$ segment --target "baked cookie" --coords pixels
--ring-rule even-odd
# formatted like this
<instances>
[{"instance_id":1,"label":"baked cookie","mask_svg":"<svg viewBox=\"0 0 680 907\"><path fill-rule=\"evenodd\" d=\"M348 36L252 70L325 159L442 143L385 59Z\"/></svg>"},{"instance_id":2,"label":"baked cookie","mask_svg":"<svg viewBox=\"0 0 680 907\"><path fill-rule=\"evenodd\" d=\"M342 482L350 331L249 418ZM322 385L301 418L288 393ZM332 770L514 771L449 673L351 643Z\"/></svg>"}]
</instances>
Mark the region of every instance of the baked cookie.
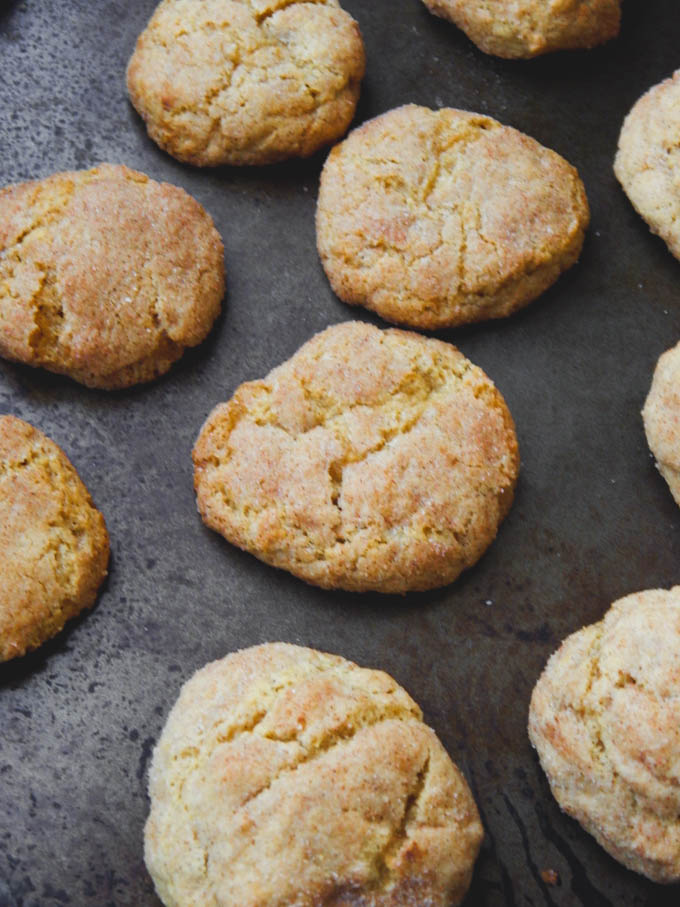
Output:
<instances>
[{"instance_id":1,"label":"baked cookie","mask_svg":"<svg viewBox=\"0 0 680 907\"><path fill-rule=\"evenodd\" d=\"M205 337L218 313L224 290L223 245L208 213L184 191L121 166L103 165L92 170L57 174L44 180L10 186L0 191L0 356L67 375L91 387L115 389L150 380L167 371L187 346L196 345Z\"/></svg>"},{"instance_id":2,"label":"baked cookie","mask_svg":"<svg viewBox=\"0 0 680 907\"><path fill-rule=\"evenodd\" d=\"M483 52L507 58L531 58L548 52L593 47L616 37L619 31L621 12L621 0L422 0L431 12L452 22L463 31Z\"/></svg>"},{"instance_id":3,"label":"baked cookie","mask_svg":"<svg viewBox=\"0 0 680 907\"><path fill-rule=\"evenodd\" d=\"M614 172L634 207L647 223L651 230L665 241L673 255L680 259L680 161L678 143L680 132L680 69L672 77L653 87L637 101L625 119L620 135L614 166Z\"/></svg>"},{"instance_id":4,"label":"baked cookie","mask_svg":"<svg viewBox=\"0 0 680 907\"><path fill-rule=\"evenodd\" d=\"M159 895L166 907L238 905L242 907L315 907L420 905L451 907L462 902L483 835L474 800L464 779L408 694L386 673L362 668L337 656L279 642L243 650L206 666L187 682L169 716L153 756L149 781L151 808L145 831L145 860Z\"/></svg>"},{"instance_id":5,"label":"baked cookie","mask_svg":"<svg viewBox=\"0 0 680 907\"><path fill-rule=\"evenodd\" d=\"M322 172L317 209L317 245L323 266L335 293L347 303L363 305L391 321L429 330L508 315L537 297L578 259L589 217L586 194L577 173L564 159L523 134L488 117L452 109L433 110L409 104L375 118L354 131L330 153Z\"/></svg>"},{"instance_id":6,"label":"baked cookie","mask_svg":"<svg viewBox=\"0 0 680 907\"><path fill-rule=\"evenodd\" d=\"M195 482L199 510L206 524L243 549L314 584L327 588L398 593L433 588L450 582L482 556L510 507L519 466L515 429L504 400L486 375L449 344L396 330L382 331L365 323L351 322L332 327L310 339L291 359L272 371L266 379L242 384L229 402L216 407L203 427L194 450Z\"/></svg>"},{"instance_id":7,"label":"baked cookie","mask_svg":"<svg viewBox=\"0 0 680 907\"><path fill-rule=\"evenodd\" d=\"M675 500L680 507L680 343L660 356L656 367L651 388L642 411L645 431L650 449L654 455L660 472L667 482Z\"/></svg>"},{"instance_id":8,"label":"baked cookie","mask_svg":"<svg viewBox=\"0 0 680 907\"><path fill-rule=\"evenodd\" d=\"M163 149L183 162L201 166L265 164L296 156L305 157L344 134L353 117L365 68L363 42L356 22L341 9L337 0L206 0L163 0L140 36L126 73L130 100L145 121L150 137Z\"/></svg>"},{"instance_id":9,"label":"baked cookie","mask_svg":"<svg viewBox=\"0 0 680 907\"><path fill-rule=\"evenodd\" d=\"M72 465L59 447L36 428L13 416L1 415L0 423L0 661L6 661L36 648L61 630L67 620L93 605L99 587L106 575L109 555L109 542L104 520Z\"/></svg>"},{"instance_id":10,"label":"baked cookie","mask_svg":"<svg viewBox=\"0 0 680 907\"><path fill-rule=\"evenodd\" d=\"M668 883L680 880L680 585L670 590L650 590L632 594L615 602L602 620L571 635L550 659L532 694L528 731L560 807L579 821L616 860L655 881Z\"/></svg>"}]
</instances>

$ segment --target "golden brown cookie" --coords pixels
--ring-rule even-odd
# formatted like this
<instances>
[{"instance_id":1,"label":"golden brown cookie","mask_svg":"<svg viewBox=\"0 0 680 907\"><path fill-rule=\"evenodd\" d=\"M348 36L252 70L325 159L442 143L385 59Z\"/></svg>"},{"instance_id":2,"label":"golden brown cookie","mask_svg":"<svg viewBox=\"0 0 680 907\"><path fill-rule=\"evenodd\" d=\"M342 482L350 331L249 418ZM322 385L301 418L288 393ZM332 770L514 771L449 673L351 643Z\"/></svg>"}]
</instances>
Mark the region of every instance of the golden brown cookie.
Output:
<instances>
[{"instance_id":1,"label":"golden brown cookie","mask_svg":"<svg viewBox=\"0 0 680 907\"><path fill-rule=\"evenodd\" d=\"M199 670L183 687L154 752L149 781L151 808L145 831L145 860L165 907L285 907L347 907L354 904L364 907L451 907L460 903L468 887L483 834L477 810L466 782L408 694L386 673L362 668L338 656L274 642L232 654Z\"/></svg>"},{"instance_id":2,"label":"golden brown cookie","mask_svg":"<svg viewBox=\"0 0 680 907\"><path fill-rule=\"evenodd\" d=\"M612 856L629 868L661 883L680 881L680 586L669 590L650 590L632 594L615 602L602 620L571 635L550 659L532 694L528 731L560 807L579 821Z\"/></svg>"},{"instance_id":3,"label":"golden brown cookie","mask_svg":"<svg viewBox=\"0 0 680 907\"><path fill-rule=\"evenodd\" d=\"M205 337L218 313L224 290L223 244L207 212L184 191L121 166L103 165L93 170L61 173L42 180L10 186L0 191L0 356L67 375L91 387L115 389L150 380L167 371L187 346L195 346Z\"/></svg>"},{"instance_id":4,"label":"golden brown cookie","mask_svg":"<svg viewBox=\"0 0 680 907\"><path fill-rule=\"evenodd\" d=\"M93 504L90 495L62 450L41 432L24 421L9 415L0 416L0 661L11 659L37 647L60 631L67 620L93 605L97 591L107 572L109 541L103 517Z\"/></svg>"},{"instance_id":5,"label":"golden brown cookie","mask_svg":"<svg viewBox=\"0 0 680 907\"><path fill-rule=\"evenodd\" d=\"M265 164L296 156L305 157L342 136L353 118L365 66L363 43L356 21L341 9L337 0L194 0L162 0L138 41L126 73L130 100L145 121L150 137L163 149L180 160L199 166Z\"/></svg>"},{"instance_id":6,"label":"golden brown cookie","mask_svg":"<svg viewBox=\"0 0 680 907\"><path fill-rule=\"evenodd\" d=\"M215 408L201 431L194 450L195 482L199 509L206 524L261 559L318 586L359 591L402 592L436 587L450 582L482 556L510 507L519 466L515 429L505 402L488 377L451 345L415 334L349 321L318 334L264 380L242 384L229 402Z\"/></svg>"},{"instance_id":7,"label":"golden brown cookie","mask_svg":"<svg viewBox=\"0 0 680 907\"><path fill-rule=\"evenodd\" d=\"M659 470L667 482L675 500L680 507L680 343L660 356L656 367L651 388L643 409L643 416L645 431L650 449L655 457Z\"/></svg>"},{"instance_id":8,"label":"golden brown cookie","mask_svg":"<svg viewBox=\"0 0 680 907\"><path fill-rule=\"evenodd\" d=\"M621 15L621 0L422 0L432 13L454 22L483 52L507 58L529 58L552 51L588 48L601 44L618 35Z\"/></svg>"},{"instance_id":9,"label":"golden brown cookie","mask_svg":"<svg viewBox=\"0 0 680 907\"><path fill-rule=\"evenodd\" d=\"M390 321L428 330L507 315L537 297L577 260L590 216L585 191L576 171L561 157L525 135L486 116L450 109L433 110L408 104L365 123L331 151L322 173L317 210L317 243L321 260L334 292L347 303L363 305Z\"/></svg>"},{"instance_id":10,"label":"golden brown cookie","mask_svg":"<svg viewBox=\"0 0 680 907\"><path fill-rule=\"evenodd\" d=\"M630 201L652 230L665 241L673 255L680 259L680 160L678 142L680 131L680 69L672 77L653 87L637 101L625 119L620 135L614 170Z\"/></svg>"}]
</instances>

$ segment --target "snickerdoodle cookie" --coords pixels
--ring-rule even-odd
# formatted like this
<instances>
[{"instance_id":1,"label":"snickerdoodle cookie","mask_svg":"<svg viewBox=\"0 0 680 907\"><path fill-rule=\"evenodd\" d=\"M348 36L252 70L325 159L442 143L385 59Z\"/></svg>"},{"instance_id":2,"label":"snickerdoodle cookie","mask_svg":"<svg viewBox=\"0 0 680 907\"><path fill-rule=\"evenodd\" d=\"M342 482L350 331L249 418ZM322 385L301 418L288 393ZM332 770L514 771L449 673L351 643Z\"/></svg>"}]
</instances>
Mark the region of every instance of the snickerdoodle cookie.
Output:
<instances>
[{"instance_id":1,"label":"snickerdoodle cookie","mask_svg":"<svg viewBox=\"0 0 680 907\"><path fill-rule=\"evenodd\" d=\"M106 574L109 554L109 542L104 520L72 465L59 447L36 428L13 416L3 415L0 419L0 661L11 659L37 647L60 631L67 620L94 603L97 591Z\"/></svg>"},{"instance_id":2,"label":"snickerdoodle cookie","mask_svg":"<svg viewBox=\"0 0 680 907\"><path fill-rule=\"evenodd\" d=\"M104 165L88 171L60 173L43 180L14 185L0 191L0 356L67 375L91 387L115 389L150 380L167 371L187 347L196 345L205 337L218 314L225 286L222 242L207 212L182 189L153 180L124 166Z\"/></svg>"},{"instance_id":3,"label":"snickerdoodle cookie","mask_svg":"<svg viewBox=\"0 0 680 907\"><path fill-rule=\"evenodd\" d=\"M656 367L651 387L643 409L644 426L649 446L656 459L659 470L667 482L675 500L680 507L680 342L661 356Z\"/></svg>"},{"instance_id":4,"label":"snickerdoodle cookie","mask_svg":"<svg viewBox=\"0 0 680 907\"><path fill-rule=\"evenodd\" d=\"M680 157L678 141L680 134L680 69L673 76L650 89L635 104L625 119L620 135L614 170L617 177L634 207L647 223L651 230L665 241L673 255L680 259Z\"/></svg>"},{"instance_id":5,"label":"snickerdoodle cookie","mask_svg":"<svg viewBox=\"0 0 680 907\"><path fill-rule=\"evenodd\" d=\"M577 173L562 157L525 135L486 116L450 109L433 110L413 104L390 111L362 125L331 151L322 173L317 210L317 246L333 290L347 303L364 305L388 320L420 328L433 329L508 315L538 296L578 259L590 215L585 192Z\"/></svg>"},{"instance_id":6,"label":"snickerdoodle cookie","mask_svg":"<svg viewBox=\"0 0 680 907\"><path fill-rule=\"evenodd\" d=\"M571 635L551 658L532 694L528 731L559 805L582 824L611 855L628 867L658 882L680 881L680 585L669 590L650 590L632 594L615 602L602 620Z\"/></svg>"},{"instance_id":7,"label":"snickerdoodle cookie","mask_svg":"<svg viewBox=\"0 0 680 907\"><path fill-rule=\"evenodd\" d=\"M422 0L433 13L451 21L464 32L483 52L507 58L529 58L552 51L590 48L608 41L618 34L621 15L621 0Z\"/></svg>"},{"instance_id":8,"label":"snickerdoodle cookie","mask_svg":"<svg viewBox=\"0 0 680 907\"><path fill-rule=\"evenodd\" d=\"M436 587L450 582L482 556L511 505L519 464L515 429L505 402L488 377L451 345L411 333L379 329L363 323L351 322L332 327L312 338L290 359L261 380L242 384L229 402L216 407L203 427L194 450L195 482L199 509L206 524L261 559L322 587L359 591L402 592Z\"/></svg>"},{"instance_id":9,"label":"snickerdoodle cookie","mask_svg":"<svg viewBox=\"0 0 680 907\"><path fill-rule=\"evenodd\" d=\"M460 904L468 887L483 833L477 810L466 782L431 729L423 723L420 708L390 676L380 671L361 668L341 657L282 643L271 643L241 651L205 666L184 685L154 752L149 781L151 808L145 831L145 859L159 895L167 907L280 907L425 905L447 907Z\"/></svg>"},{"instance_id":10,"label":"snickerdoodle cookie","mask_svg":"<svg viewBox=\"0 0 680 907\"><path fill-rule=\"evenodd\" d=\"M306 156L341 137L353 118L365 66L363 43L356 22L333 0L206 0L163 0L139 38L126 75L131 101L145 121L150 137L173 157L198 166L266 164L294 156Z\"/></svg>"}]
</instances>

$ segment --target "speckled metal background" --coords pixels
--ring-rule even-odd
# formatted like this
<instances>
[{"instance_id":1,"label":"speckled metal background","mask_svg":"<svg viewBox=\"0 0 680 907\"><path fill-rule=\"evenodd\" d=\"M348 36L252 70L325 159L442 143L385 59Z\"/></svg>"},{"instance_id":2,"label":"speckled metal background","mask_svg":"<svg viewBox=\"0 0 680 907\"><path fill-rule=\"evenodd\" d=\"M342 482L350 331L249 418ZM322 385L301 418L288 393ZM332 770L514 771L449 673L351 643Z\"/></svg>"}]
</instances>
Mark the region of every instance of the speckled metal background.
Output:
<instances>
[{"instance_id":1,"label":"speckled metal background","mask_svg":"<svg viewBox=\"0 0 680 907\"><path fill-rule=\"evenodd\" d=\"M626 0L621 38L602 49L510 63L482 55L457 29L431 16L418 0L343 0L363 30L369 63L357 123L407 101L487 112L564 154L581 171L591 201L592 223L580 262L538 301L508 320L439 333L485 369L504 394L517 423L523 466L515 504L495 543L480 563L449 588L398 598L323 592L262 564L203 527L195 509L189 450L208 411L244 380L263 376L321 328L350 318L378 319L338 302L330 290L315 253L314 208L323 157L264 169L200 170L181 165L155 148L126 98L123 70L156 0L6 0L0 6L0 184L109 161L121 162L184 187L210 211L224 239L229 288L223 314L208 340L158 382L121 393L95 392L44 372L0 362L0 408L37 424L67 451L106 517L113 547L110 575L96 607L35 654L0 667L0 906L159 905L142 859L142 830L147 810L146 774L150 752L182 682L205 663L237 648L279 639L328 650L392 673L413 695L473 787L487 832L467 905L678 905L679 887L663 888L625 871L555 805L526 736L530 692L547 658L565 635L601 617L612 600L633 591L680 580L680 513L650 459L639 414L658 355L680 338L679 264L633 211L611 173L621 119L641 93L680 66L680 14L676 0ZM548 887L540 873L549 867L559 873L560 885Z\"/></svg>"}]
</instances>

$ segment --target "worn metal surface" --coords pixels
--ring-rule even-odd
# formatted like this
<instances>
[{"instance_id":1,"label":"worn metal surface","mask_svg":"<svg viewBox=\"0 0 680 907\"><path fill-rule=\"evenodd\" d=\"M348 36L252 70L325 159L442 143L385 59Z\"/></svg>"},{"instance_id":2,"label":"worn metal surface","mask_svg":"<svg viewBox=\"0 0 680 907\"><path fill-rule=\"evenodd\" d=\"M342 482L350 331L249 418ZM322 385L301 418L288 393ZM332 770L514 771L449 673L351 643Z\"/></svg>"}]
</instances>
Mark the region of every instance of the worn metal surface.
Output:
<instances>
[{"instance_id":1,"label":"worn metal surface","mask_svg":"<svg viewBox=\"0 0 680 907\"><path fill-rule=\"evenodd\" d=\"M679 65L680 15L675 0L627 1L621 39L599 50L512 63L481 55L456 29L431 16L418 0L343 0L363 28L369 63L357 122L408 101L485 111L561 152L580 169L588 190L593 220L580 263L540 300L509 320L441 333L486 370L502 390L517 422L523 467L514 508L487 556L457 583L435 592L398 598L320 592L233 548L202 526L195 509L189 451L206 413L244 380L262 376L320 328L350 318L378 319L339 303L328 287L315 252L313 216L322 157L267 169L199 171L179 164L153 146L126 98L123 73L137 35L154 7L154 0L25 0L0 4L0 184L108 161L121 162L186 188L208 208L224 238L229 282L225 311L209 339L157 383L121 393L95 392L39 371L0 362L0 408L33 422L64 446L107 518L113 554L109 579L96 607L35 654L0 667L0 905L157 905L142 859L142 829L147 809L145 775L152 746L182 682L204 663L238 647L278 639L314 646L390 672L410 691L471 783L487 830L468 905L678 905L678 887L664 889L624 870L554 804L525 733L529 692L549 655L567 633L600 618L612 600L636 589L674 584L680 577L680 513L649 458L639 415L657 356L680 338L679 264L638 218L615 182L611 166L621 120L637 96ZM548 887L539 873L548 867L559 872L560 886Z\"/></svg>"}]
</instances>

